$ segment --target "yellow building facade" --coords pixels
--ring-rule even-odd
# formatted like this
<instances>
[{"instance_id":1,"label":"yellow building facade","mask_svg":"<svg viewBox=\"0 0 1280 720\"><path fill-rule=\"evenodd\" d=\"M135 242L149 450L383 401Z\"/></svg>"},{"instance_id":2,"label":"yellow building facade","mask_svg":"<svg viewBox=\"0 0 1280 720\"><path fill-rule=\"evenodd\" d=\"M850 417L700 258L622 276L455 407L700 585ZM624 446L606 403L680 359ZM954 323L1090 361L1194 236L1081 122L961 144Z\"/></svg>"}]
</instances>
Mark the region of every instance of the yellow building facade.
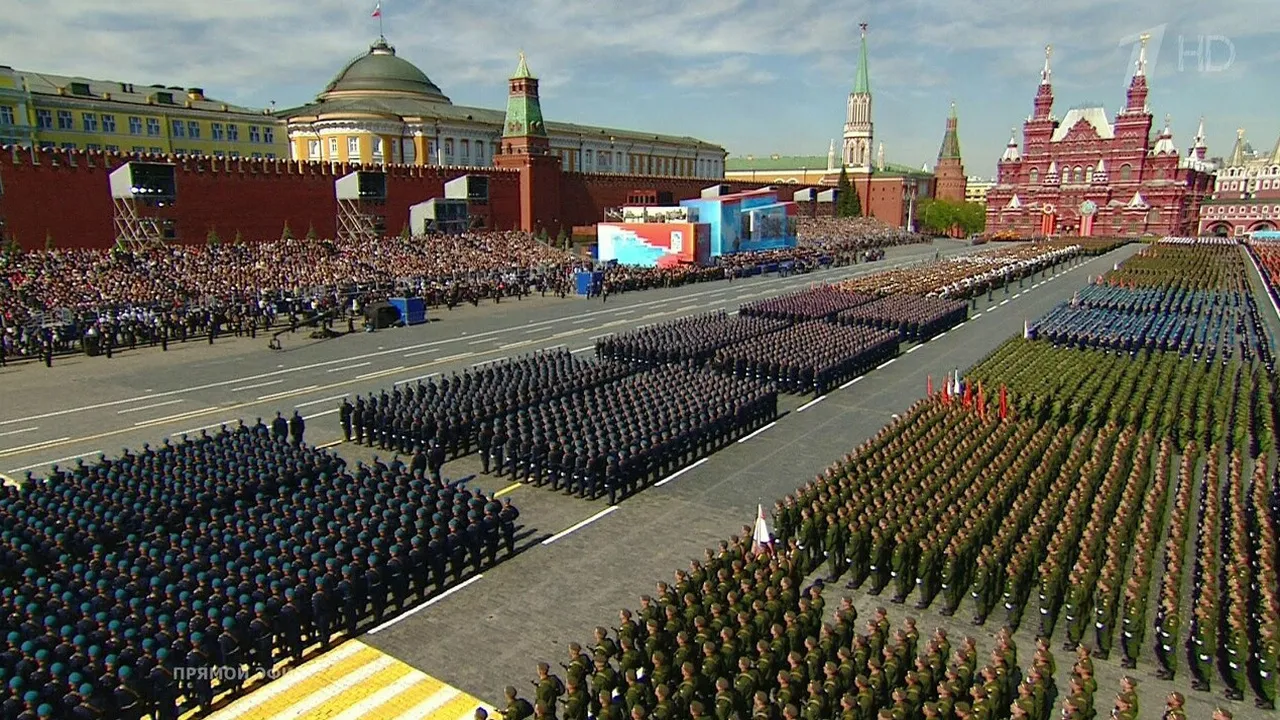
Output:
<instances>
[{"instance_id":1,"label":"yellow building facade","mask_svg":"<svg viewBox=\"0 0 1280 720\"><path fill-rule=\"evenodd\" d=\"M498 153L506 110L456 106L418 67L396 55L394 48L381 38L365 53L346 65L312 103L278 113L287 122L290 158L301 161L489 167ZM545 125L553 154L560 156L564 171L689 177L724 178L724 148L695 138L574 124L547 120Z\"/></svg>"},{"instance_id":2,"label":"yellow building facade","mask_svg":"<svg viewBox=\"0 0 1280 720\"><path fill-rule=\"evenodd\" d=\"M285 125L268 111L240 107L205 96L202 89L146 85L45 74L0 66L0 145L14 144L32 147L158 155L199 155L217 157L287 158L289 153Z\"/></svg>"}]
</instances>

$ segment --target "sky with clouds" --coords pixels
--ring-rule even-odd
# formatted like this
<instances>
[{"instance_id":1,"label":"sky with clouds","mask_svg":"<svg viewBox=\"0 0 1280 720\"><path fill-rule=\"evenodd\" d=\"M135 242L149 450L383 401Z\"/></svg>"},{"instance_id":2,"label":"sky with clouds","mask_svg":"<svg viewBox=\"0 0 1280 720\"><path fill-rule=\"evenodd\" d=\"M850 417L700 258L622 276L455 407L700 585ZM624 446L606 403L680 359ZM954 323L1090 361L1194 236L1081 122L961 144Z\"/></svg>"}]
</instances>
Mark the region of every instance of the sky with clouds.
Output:
<instances>
[{"instance_id":1,"label":"sky with clouds","mask_svg":"<svg viewBox=\"0 0 1280 720\"><path fill-rule=\"evenodd\" d=\"M1270 150L1280 133L1280 95L1274 70L1280 60L1280 0L1110 0L1056 0L1050 4L1017 0L698 0L383 0L386 35L400 55L420 66L457 104L502 108L506 82L521 49L542 81L544 113L552 119L694 136L721 144L733 155L825 154L830 139L839 137L856 64L859 22L868 22L876 141L884 141L889 161L915 165L935 162L949 102L957 102L963 154L969 174L991 175L1011 131L1029 114L1047 44L1052 44L1057 115L1078 104L1103 105L1111 114L1122 104L1140 33L1150 33L1149 103L1160 124L1169 113L1177 144L1186 150L1200 116L1205 116L1211 156L1228 154L1237 127L1244 127L1256 148ZM286 107L308 102L346 61L364 51L379 31L372 0L224 0L203 4L187 0L8 0L0 30L0 62L20 69L142 83L204 87L208 95L239 104Z\"/></svg>"}]
</instances>

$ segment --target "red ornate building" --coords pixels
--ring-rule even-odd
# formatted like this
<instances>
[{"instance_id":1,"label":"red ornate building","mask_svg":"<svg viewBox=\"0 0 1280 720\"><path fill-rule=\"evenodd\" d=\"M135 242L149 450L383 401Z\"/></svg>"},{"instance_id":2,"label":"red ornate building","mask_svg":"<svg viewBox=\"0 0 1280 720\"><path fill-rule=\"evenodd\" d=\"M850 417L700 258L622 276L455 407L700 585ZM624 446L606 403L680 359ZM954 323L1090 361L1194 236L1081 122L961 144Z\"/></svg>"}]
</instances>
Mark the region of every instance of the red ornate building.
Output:
<instances>
[{"instance_id":1,"label":"red ornate building","mask_svg":"<svg viewBox=\"0 0 1280 720\"><path fill-rule=\"evenodd\" d=\"M956 108L953 101L946 123L944 136L934 170L935 182L935 198L958 203L965 201L967 181L962 161L958 136Z\"/></svg>"},{"instance_id":2,"label":"red ornate building","mask_svg":"<svg viewBox=\"0 0 1280 720\"><path fill-rule=\"evenodd\" d=\"M1199 230L1201 235L1242 236L1250 232L1280 230L1280 139L1269 154L1254 152L1246 141L1244 129L1240 129L1230 157L1216 174L1212 197L1206 200L1201 208Z\"/></svg>"},{"instance_id":3,"label":"red ornate building","mask_svg":"<svg viewBox=\"0 0 1280 720\"><path fill-rule=\"evenodd\" d=\"M1052 113L1054 98L1051 81L1050 48L1046 48L1046 56L1032 115L1024 122L1021 150L1015 133L998 164L997 184L988 191L986 230L1025 237L1054 234L1127 236L1192 234L1196 231L1200 204L1214 182L1203 156L1203 138L1197 138L1200 154L1181 158L1168 124L1152 139L1153 117L1147 103L1145 38L1124 105L1111 122L1103 107L1072 108L1061 120Z\"/></svg>"}]
</instances>

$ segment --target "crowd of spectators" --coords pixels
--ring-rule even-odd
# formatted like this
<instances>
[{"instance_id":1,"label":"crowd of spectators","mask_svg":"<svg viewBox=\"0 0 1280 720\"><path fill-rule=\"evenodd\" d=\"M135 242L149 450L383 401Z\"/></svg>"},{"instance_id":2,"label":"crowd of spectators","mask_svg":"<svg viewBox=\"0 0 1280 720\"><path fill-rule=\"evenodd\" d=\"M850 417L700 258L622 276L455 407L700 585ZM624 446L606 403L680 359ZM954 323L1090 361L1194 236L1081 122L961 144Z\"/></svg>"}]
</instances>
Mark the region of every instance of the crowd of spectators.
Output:
<instances>
[{"instance_id":1,"label":"crowd of spectators","mask_svg":"<svg viewBox=\"0 0 1280 720\"><path fill-rule=\"evenodd\" d=\"M521 231L490 231L416 238L397 237L353 240L283 239L277 241L173 245L138 251L75 249L0 253L0 359L87 350L94 353L232 334L251 335L274 328L296 329L318 317L348 319L348 330L355 330L365 306L398 295L422 296L431 307L449 307L540 292L565 296L574 291L574 274L594 264ZM884 247L922 241L920 237L866 218L800 218L800 247L718 257L710 265L655 268L608 266L602 284L611 293L742 277L761 264L786 273L811 271L822 265L844 265L882 258Z\"/></svg>"}]
</instances>

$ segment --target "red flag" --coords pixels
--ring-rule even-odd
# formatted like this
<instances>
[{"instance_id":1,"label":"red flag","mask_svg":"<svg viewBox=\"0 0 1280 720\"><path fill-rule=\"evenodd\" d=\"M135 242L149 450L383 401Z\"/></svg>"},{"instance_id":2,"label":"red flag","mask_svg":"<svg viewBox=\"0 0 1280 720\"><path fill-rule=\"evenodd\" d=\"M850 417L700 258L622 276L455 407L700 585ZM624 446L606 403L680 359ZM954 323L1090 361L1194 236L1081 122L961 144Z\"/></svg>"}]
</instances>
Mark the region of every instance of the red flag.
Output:
<instances>
[{"instance_id":1,"label":"red flag","mask_svg":"<svg viewBox=\"0 0 1280 720\"><path fill-rule=\"evenodd\" d=\"M942 394L942 399L945 404L949 404L951 399L950 386L950 382L944 383Z\"/></svg>"},{"instance_id":2,"label":"red flag","mask_svg":"<svg viewBox=\"0 0 1280 720\"><path fill-rule=\"evenodd\" d=\"M934 394L932 378L930 374L927 378L927 396L931 398Z\"/></svg>"},{"instance_id":3,"label":"red flag","mask_svg":"<svg viewBox=\"0 0 1280 720\"><path fill-rule=\"evenodd\" d=\"M979 417L985 420L985 398L981 382L979 380L977 388L977 400Z\"/></svg>"},{"instance_id":4,"label":"red flag","mask_svg":"<svg viewBox=\"0 0 1280 720\"><path fill-rule=\"evenodd\" d=\"M370 17L379 18L382 16L380 2L376 4L375 9L372 13Z\"/></svg>"},{"instance_id":5,"label":"red flag","mask_svg":"<svg viewBox=\"0 0 1280 720\"><path fill-rule=\"evenodd\" d=\"M999 392L1000 414L1000 419L1003 420L1007 418L1008 412L1008 405L1006 387L1002 385Z\"/></svg>"},{"instance_id":6,"label":"red flag","mask_svg":"<svg viewBox=\"0 0 1280 720\"><path fill-rule=\"evenodd\" d=\"M971 406L973 398L972 391L972 386L968 383L964 383L964 390L963 401L966 407Z\"/></svg>"}]
</instances>

